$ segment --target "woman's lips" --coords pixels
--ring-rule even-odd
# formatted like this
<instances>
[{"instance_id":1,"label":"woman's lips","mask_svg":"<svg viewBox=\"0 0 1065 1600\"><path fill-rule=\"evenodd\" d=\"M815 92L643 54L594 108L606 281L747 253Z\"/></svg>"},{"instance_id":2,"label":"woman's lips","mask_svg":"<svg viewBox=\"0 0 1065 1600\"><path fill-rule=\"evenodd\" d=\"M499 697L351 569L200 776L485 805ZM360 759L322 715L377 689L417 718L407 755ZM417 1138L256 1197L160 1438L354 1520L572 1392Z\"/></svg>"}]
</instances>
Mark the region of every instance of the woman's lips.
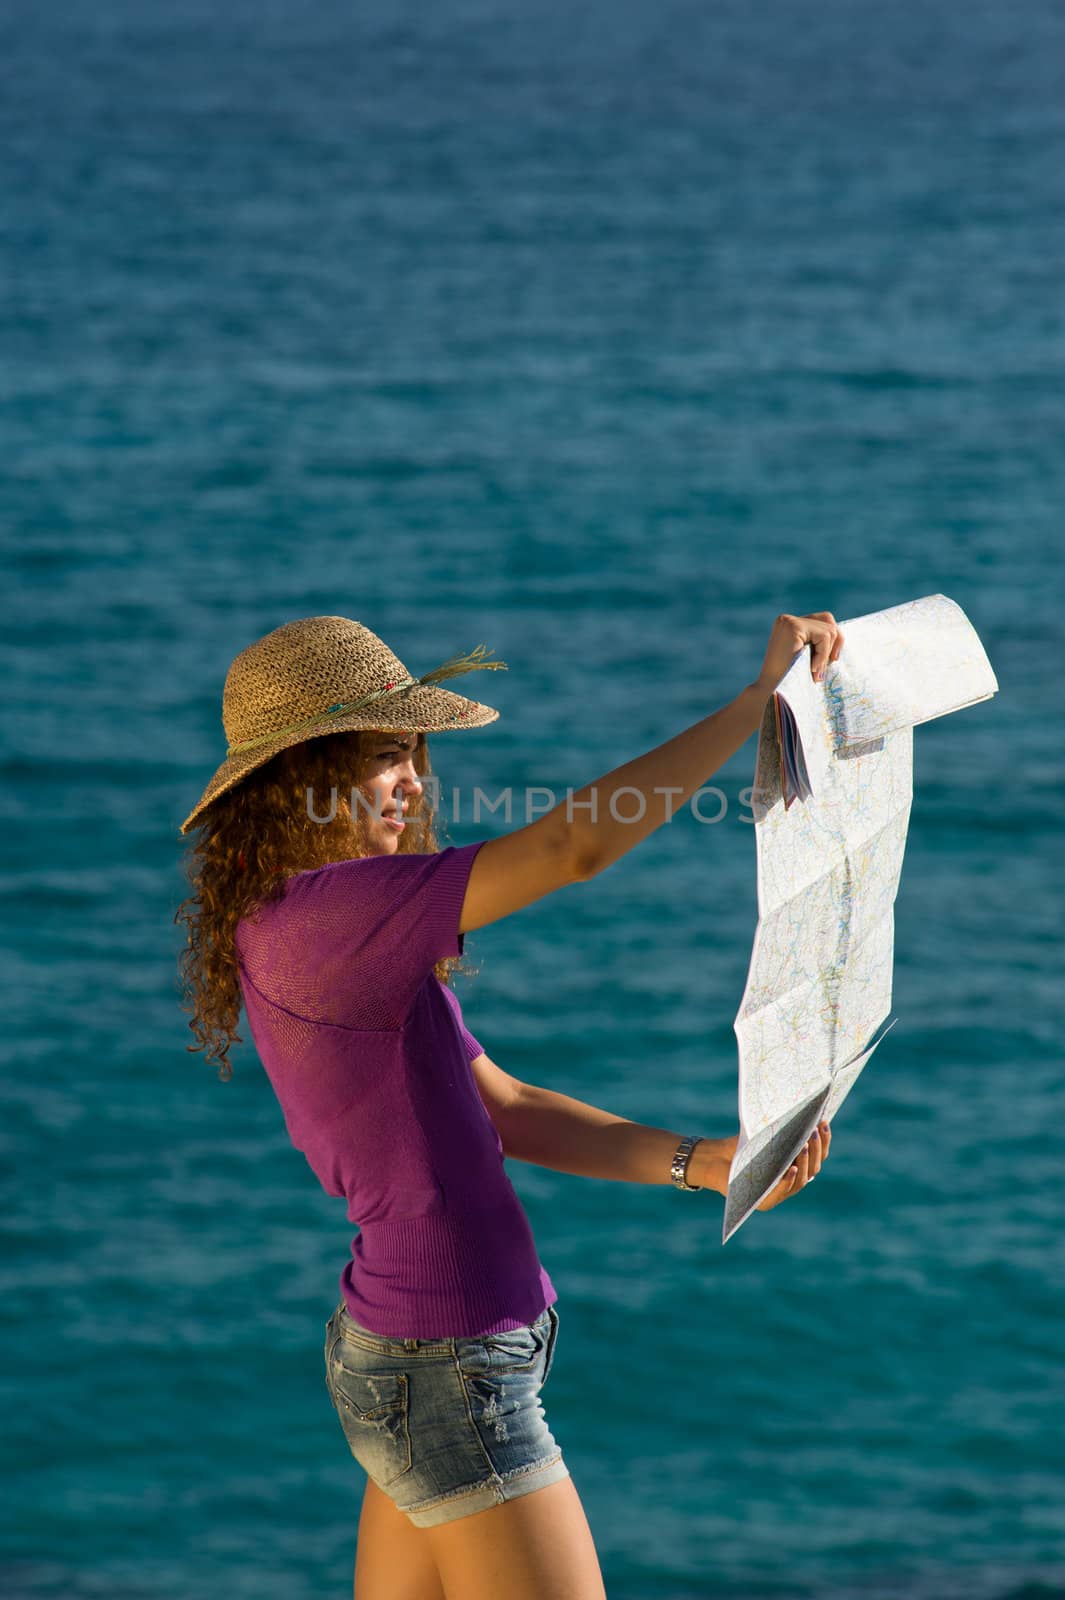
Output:
<instances>
[{"instance_id":1,"label":"woman's lips","mask_svg":"<svg viewBox=\"0 0 1065 1600\"><path fill-rule=\"evenodd\" d=\"M384 814L382 819L398 833L403 833L406 824L394 815L388 814Z\"/></svg>"}]
</instances>

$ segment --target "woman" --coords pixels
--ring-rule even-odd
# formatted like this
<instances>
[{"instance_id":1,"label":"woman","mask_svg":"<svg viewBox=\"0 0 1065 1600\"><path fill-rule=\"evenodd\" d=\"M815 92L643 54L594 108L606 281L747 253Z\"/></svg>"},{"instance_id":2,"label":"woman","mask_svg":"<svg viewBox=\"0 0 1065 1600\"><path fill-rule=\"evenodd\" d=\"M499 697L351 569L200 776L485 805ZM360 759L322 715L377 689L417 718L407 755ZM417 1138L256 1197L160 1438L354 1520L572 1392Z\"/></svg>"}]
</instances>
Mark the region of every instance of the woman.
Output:
<instances>
[{"instance_id":1,"label":"woman","mask_svg":"<svg viewBox=\"0 0 1065 1600\"><path fill-rule=\"evenodd\" d=\"M240 652L227 673L222 707L229 752L181 830L199 829L189 869L193 892L176 914L189 925L182 961L194 1034L226 1075L241 1004L293 1139L329 1195L343 1196L359 1232L340 1278L341 1299L325 1327L326 1383L351 1451L368 1475L357 1540L354 1600L603 1600L603 1583L585 1512L539 1402L557 1339L556 1291L539 1260L527 1218L502 1164L506 1154L582 1175L725 1191L737 1137L698 1138L638 1124L517 1080L491 1061L467 1027L448 980L463 954L464 935L602 871L668 819L759 726L767 698L806 643L816 677L838 656L844 639L829 612L776 618L760 674L729 704L582 790L533 823L463 847L438 848L425 781L431 773L426 733L491 723L497 711L439 686L450 677L505 665L483 659L484 646L416 679L376 634L345 617L318 617L288 623ZM812 1181L827 1154L830 1135L824 1124L759 1209L768 1210ZM647 797L641 818L616 821L610 798L624 788Z\"/></svg>"}]
</instances>

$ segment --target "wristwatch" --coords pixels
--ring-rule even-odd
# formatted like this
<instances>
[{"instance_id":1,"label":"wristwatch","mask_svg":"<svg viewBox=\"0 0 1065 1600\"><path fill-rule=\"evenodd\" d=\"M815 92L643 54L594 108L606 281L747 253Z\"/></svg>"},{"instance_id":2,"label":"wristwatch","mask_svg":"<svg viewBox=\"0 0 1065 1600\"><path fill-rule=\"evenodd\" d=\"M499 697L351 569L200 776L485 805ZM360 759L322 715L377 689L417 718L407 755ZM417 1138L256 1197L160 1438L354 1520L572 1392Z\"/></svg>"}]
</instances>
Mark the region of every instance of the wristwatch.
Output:
<instances>
[{"instance_id":1,"label":"wristwatch","mask_svg":"<svg viewBox=\"0 0 1065 1600\"><path fill-rule=\"evenodd\" d=\"M686 1170L690 1156L694 1148L705 1136L687 1136L682 1140L673 1157L671 1168L671 1181L677 1187L687 1192L699 1192L703 1186L690 1184L686 1181Z\"/></svg>"}]
</instances>

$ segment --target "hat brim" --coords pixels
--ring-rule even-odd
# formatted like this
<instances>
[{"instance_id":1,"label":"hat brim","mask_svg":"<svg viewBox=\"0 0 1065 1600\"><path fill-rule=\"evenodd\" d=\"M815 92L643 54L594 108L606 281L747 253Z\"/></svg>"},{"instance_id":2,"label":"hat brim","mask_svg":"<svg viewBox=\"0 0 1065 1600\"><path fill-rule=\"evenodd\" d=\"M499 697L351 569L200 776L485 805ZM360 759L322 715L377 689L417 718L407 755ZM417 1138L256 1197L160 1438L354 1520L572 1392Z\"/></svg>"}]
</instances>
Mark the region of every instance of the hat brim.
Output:
<instances>
[{"instance_id":1,"label":"hat brim","mask_svg":"<svg viewBox=\"0 0 1065 1600\"><path fill-rule=\"evenodd\" d=\"M203 813L216 801L276 754L317 737L338 732L380 729L392 731L443 732L485 726L500 717L498 709L435 685L424 685L399 691L355 712L322 717L320 721L226 758L211 778L196 806L180 827L182 836L203 820Z\"/></svg>"}]
</instances>

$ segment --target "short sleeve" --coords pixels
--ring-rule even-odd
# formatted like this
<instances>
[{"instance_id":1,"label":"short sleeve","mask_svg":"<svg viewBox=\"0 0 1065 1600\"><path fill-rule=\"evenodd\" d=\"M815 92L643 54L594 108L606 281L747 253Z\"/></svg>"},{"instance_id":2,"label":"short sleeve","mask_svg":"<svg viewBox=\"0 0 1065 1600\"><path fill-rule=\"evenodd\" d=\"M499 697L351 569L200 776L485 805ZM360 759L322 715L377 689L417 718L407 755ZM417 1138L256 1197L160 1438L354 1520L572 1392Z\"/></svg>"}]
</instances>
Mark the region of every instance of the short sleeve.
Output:
<instances>
[{"instance_id":1,"label":"short sleeve","mask_svg":"<svg viewBox=\"0 0 1065 1600\"><path fill-rule=\"evenodd\" d=\"M464 936L457 931L469 875L482 841L425 855L407 854L360 857L294 875L280 901L267 904L259 917L241 922L240 957L256 987L274 1003L310 1020L363 1029L394 1029L403 1025L417 991L440 958L462 956Z\"/></svg>"},{"instance_id":2,"label":"short sleeve","mask_svg":"<svg viewBox=\"0 0 1065 1600\"><path fill-rule=\"evenodd\" d=\"M481 1044L465 1025L460 1004L457 997L448 985L441 984L442 989L448 1000L458 1022L468 1060L472 1061L485 1052Z\"/></svg>"}]
</instances>

